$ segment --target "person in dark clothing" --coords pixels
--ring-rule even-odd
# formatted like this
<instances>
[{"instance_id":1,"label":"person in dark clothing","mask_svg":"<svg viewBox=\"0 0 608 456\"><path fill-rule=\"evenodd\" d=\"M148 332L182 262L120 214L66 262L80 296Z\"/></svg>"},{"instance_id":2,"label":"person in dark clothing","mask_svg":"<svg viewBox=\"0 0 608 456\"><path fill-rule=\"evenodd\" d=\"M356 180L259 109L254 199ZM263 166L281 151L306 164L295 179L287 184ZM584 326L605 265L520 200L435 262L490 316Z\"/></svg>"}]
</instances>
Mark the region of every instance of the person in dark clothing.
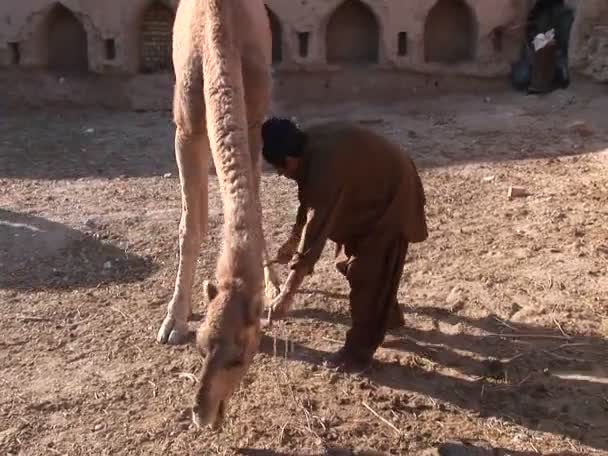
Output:
<instances>
[{"instance_id":1,"label":"person in dark clothing","mask_svg":"<svg viewBox=\"0 0 608 456\"><path fill-rule=\"evenodd\" d=\"M347 334L345 344L329 361L330 365L363 369L370 363L388 328L404 325L403 315L398 305L397 294L409 244L424 241L428 236L425 214L425 197L422 183L413 160L399 147L376 133L349 122L333 122L302 129L288 119L271 118L262 125L263 157L282 175L297 182L299 206L290 237L279 250L276 262L290 265L291 271L278 297L272 302L269 321L284 317L290 306L294 295L306 275L311 274L328 238L337 243L336 267L348 280L350 287L350 308L352 325Z\"/></svg>"}]
</instances>

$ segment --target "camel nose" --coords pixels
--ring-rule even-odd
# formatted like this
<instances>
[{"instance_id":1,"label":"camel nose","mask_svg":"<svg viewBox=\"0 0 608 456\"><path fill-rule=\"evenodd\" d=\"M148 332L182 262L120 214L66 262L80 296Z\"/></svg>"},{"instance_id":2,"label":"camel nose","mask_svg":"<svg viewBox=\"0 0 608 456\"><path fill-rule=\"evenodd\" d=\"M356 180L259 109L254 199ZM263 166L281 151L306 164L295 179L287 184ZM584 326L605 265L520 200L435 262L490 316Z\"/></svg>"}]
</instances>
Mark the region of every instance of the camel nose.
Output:
<instances>
[{"instance_id":1,"label":"camel nose","mask_svg":"<svg viewBox=\"0 0 608 456\"><path fill-rule=\"evenodd\" d=\"M199 405L195 405L192 409L192 418L193 422L196 426L200 428L206 426L204 425L208 424L204 418L201 407Z\"/></svg>"}]
</instances>

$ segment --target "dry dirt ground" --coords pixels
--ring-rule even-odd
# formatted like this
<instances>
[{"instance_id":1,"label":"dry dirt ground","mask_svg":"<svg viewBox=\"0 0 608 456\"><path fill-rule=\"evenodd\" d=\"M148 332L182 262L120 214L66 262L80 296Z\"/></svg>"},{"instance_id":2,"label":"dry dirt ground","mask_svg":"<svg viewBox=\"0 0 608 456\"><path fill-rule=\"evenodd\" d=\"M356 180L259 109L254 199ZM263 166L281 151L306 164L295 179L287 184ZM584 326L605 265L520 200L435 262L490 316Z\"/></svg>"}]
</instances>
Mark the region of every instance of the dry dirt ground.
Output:
<instances>
[{"instance_id":1,"label":"dry dirt ground","mask_svg":"<svg viewBox=\"0 0 608 456\"><path fill-rule=\"evenodd\" d=\"M344 116L379 130L407 147L419 166L427 192L430 239L412 247L399 295L408 326L388 336L370 373L360 376L331 372L322 365L323 356L339 347L349 323L347 286L332 266L333 247L328 245L314 276L307 279L289 319L274 326L266 335L247 379L231 403L228 423L221 433L193 428L189 412L201 359L192 345L167 348L154 340L174 284L180 196L172 149L173 128L168 114L63 110L2 113L0 126L0 453L13 455L196 454L299 455L344 454L431 454L451 455L608 454L608 94L605 86L586 86L539 97L507 92L484 96L460 95L413 99L389 108L348 106L293 112L305 123ZM294 186L269 173L263 182L266 229L274 250L285 238L296 213ZM216 179L211 179L209 238L201 252L195 298L195 319L202 319L200 282L212 274L218 247L221 210ZM508 185L523 185L530 195L508 200Z\"/></svg>"}]
</instances>

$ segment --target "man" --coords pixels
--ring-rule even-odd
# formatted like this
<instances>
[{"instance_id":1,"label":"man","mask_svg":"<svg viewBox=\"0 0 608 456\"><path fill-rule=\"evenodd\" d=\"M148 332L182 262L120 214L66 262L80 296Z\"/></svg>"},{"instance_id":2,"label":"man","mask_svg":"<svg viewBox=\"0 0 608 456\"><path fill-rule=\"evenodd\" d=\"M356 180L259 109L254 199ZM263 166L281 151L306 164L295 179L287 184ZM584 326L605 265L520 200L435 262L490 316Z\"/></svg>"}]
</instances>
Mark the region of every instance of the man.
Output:
<instances>
[{"instance_id":1,"label":"man","mask_svg":"<svg viewBox=\"0 0 608 456\"><path fill-rule=\"evenodd\" d=\"M422 184L413 161L396 145L377 134L352 123L333 122L302 130L289 119L270 118L262 126L263 156L280 174L297 182L299 202L295 225L287 242L278 250L277 261L285 265L292 258L291 271L279 295L272 303L270 319L278 319L285 315L303 278L312 272L328 238L335 241L342 256L335 266L347 279L351 288L349 297L352 326L347 333L345 344L328 362L332 366L363 370L369 365L377 348L383 341L387 328L403 325L403 316L397 303L397 294L409 243L424 241L428 236L424 210L425 198Z\"/></svg>"}]
</instances>

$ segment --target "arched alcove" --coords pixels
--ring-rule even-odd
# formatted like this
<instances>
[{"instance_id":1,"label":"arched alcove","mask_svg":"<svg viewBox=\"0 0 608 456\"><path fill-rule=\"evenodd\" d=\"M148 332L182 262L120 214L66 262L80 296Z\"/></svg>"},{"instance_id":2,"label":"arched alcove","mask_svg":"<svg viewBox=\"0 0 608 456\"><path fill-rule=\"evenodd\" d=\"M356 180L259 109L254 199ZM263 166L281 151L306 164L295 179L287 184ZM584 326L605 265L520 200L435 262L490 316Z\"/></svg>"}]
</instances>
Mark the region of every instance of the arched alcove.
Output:
<instances>
[{"instance_id":1,"label":"arched alcove","mask_svg":"<svg viewBox=\"0 0 608 456\"><path fill-rule=\"evenodd\" d=\"M424 33L425 62L456 63L470 61L475 57L477 38L477 23L474 13L464 0L438 0L428 13L425 24Z\"/></svg>"},{"instance_id":2,"label":"arched alcove","mask_svg":"<svg viewBox=\"0 0 608 456\"><path fill-rule=\"evenodd\" d=\"M46 43L46 62L49 70L64 73L86 73L89 69L88 46L88 42L86 30L78 18L67 8L61 4L57 3L50 10L45 22L45 33L43 37Z\"/></svg>"},{"instance_id":3,"label":"arched alcove","mask_svg":"<svg viewBox=\"0 0 608 456\"><path fill-rule=\"evenodd\" d=\"M275 64L282 62L283 58L282 26L278 18L273 11L266 7L267 14L269 19L272 37L272 63Z\"/></svg>"},{"instance_id":4,"label":"arched alcove","mask_svg":"<svg viewBox=\"0 0 608 456\"><path fill-rule=\"evenodd\" d=\"M359 0L347 0L336 9L328 20L326 31L326 48L327 62L333 64L366 64L377 63L379 58L380 26L376 17L369 7Z\"/></svg>"},{"instance_id":5,"label":"arched alcove","mask_svg":"<svg viewBox=\"0 0 608 456\"><path fill-rule=\"evenodd\" d=\"M140 28L140 71L144 73L151 73L168 71L172 69L172 32L175 15L173 11L160 1L154 1L144 12L142 16Z\"/></svg>"}]
</instances>

